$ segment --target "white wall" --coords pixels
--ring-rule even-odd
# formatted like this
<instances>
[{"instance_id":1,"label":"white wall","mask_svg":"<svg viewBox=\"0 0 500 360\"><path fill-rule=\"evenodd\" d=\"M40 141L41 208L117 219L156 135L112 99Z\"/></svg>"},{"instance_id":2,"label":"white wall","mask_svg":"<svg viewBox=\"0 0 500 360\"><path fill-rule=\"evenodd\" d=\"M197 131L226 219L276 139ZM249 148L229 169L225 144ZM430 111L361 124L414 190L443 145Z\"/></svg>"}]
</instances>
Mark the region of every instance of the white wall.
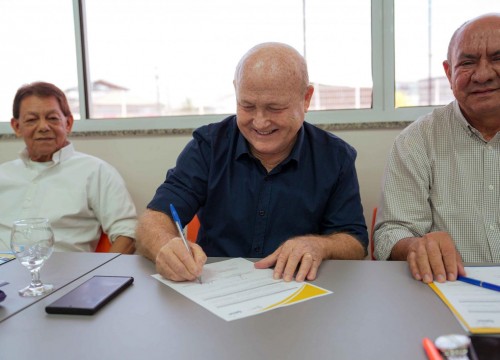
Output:
<instances>
[{"instance_id":1,"label":"white wall","mask_svg":"<svg viewBox=\"0 0 500 360\"><path fill-rule=\"evenodd\" d=\"M139 213L141 213L153 196L158 185L164 181L166 170L174 165L177 156L191 137L185 136L170 135L154 136L142 136L102 137L75 137L71 139L77 150L96 156L114 165L122 175L127 183L130 192L136 204ZM382 177L387 155L394 139L401 129L394 130L364 130L338 131L334 133L355 147L358 152L358 156L356 164L361 190L361 195L368 228L370 228L372 209L377 205ZM0 140L0 163L17 158L17 153L24 147L22 140Z\"/></svg>"}]
</instances>

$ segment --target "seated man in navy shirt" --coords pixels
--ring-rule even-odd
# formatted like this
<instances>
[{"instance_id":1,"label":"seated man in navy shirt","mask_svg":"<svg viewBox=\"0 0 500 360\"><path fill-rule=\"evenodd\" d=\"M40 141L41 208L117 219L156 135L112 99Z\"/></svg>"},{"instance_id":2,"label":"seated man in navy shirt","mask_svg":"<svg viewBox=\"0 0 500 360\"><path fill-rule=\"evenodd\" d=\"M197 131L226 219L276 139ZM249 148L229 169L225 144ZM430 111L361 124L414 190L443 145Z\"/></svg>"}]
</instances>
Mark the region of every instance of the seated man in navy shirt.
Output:
<instances>
[{"instance_id":1,"label":"seated man in navy shirt","mask_svg":"<svg viewBox=\"0 0 500 360\"><path fill-rule=\"evenodd\" d=\"M179 156L175 167L168 171L165 182L161 185L140 220L137 231L137 245L140 252L156 262L156 270L166 278L176 281L193 280L200 276L207 256L264 258L254 264L258 268L274 267L274 278L289 281L295 276L296 281L315 280L322 259L361 259L365 256L368 239L360 198L355 165L356 151L339 138L304 121L314 89L309 83L305 60L297 51L288 45L277 43L264 43L251 48L238 63L234 79L238 113L217 123L201 127L194 132L193 138ZM183 224L188 223L197 213L201 224L196 244L190 243L193 256L187 251L171 218L169 203L174 205Z\"/></svg>"}]
</instances>

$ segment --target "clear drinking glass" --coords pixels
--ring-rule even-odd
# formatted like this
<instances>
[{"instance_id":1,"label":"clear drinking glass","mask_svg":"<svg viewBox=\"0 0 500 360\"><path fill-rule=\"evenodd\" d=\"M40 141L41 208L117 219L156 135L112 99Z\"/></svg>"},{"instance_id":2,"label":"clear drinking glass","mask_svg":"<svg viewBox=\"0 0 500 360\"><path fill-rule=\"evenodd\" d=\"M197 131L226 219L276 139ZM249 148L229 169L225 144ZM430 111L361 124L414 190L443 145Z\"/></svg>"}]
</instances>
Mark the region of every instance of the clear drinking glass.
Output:
<instances>
[{"instance_id":1,"label":"clear drinking glass","mask_svg":"<svg viewBox=\"0 0 500 360\"><path fill-rule=\"evenodd\" d=\"M31 284L18 292L22 296L39 296L52 291L54 285L44 284L40 281L40 270L45 261L49 258L53 251L54 241L54 236L48 219L44 218L31 218L14 221L11 233L11 249L16 257L31 273Z\"/></svg>"}]
</instances>

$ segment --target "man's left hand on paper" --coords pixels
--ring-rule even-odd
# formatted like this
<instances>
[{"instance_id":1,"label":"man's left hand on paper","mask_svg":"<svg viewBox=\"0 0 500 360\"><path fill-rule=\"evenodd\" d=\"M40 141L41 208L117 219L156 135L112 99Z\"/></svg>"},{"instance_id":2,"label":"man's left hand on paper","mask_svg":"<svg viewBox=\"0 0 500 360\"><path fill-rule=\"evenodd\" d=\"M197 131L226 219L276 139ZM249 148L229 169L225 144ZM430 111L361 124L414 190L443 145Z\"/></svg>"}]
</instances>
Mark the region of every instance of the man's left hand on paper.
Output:
<instances>
[{"instance_id":1,"label":"man's left hand on paper","mask_svg":"<svg viewBox=\"0 0 500 360\"><path fill-rule=\"evenodd\" d=\"M263 259L255 263L255 267L259 269L268 268L275 265L273 277L276 279L282 278L286 281L291 281L296 271L298 272L295 277L296 281L313 280L316 278L318 268L326 255L325 246L324 244L326 239L310 236L301 236L289 240L282 244L275 252Z\"/></svg>"}]
</instances>

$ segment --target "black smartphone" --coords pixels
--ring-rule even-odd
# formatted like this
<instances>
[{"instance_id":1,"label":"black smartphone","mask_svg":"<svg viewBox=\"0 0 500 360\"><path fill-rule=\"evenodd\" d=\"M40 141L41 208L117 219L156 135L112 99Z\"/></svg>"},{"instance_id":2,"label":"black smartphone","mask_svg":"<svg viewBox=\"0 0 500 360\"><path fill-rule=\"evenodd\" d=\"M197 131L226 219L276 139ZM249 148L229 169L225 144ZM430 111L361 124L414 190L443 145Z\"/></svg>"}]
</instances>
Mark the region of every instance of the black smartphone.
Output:
<instances>
[{"instance_id":1,"label":"black smartphone","mask_svg":"<svg viewBox=\"0 0 500 360\"><path fill-rule=\"evenodd\" d=\"M93 315L106 304L126 288L132 284L134 280L133 277L125 276L94 276L71 291L49 305L45 309L48 314L64 314L87 315Z\"/></svg>"},{"instance_id":2,"label":"black smartphone","mask_svg":"<svg viewBox=\"0 0 500 360\"><path fill-rule=\"evenodd\" d=\"M498 335L471 335L471 350L472 354L471 359L486 360L496 360L500 359L500 334Z\"/></svg>"}]
</instances>

